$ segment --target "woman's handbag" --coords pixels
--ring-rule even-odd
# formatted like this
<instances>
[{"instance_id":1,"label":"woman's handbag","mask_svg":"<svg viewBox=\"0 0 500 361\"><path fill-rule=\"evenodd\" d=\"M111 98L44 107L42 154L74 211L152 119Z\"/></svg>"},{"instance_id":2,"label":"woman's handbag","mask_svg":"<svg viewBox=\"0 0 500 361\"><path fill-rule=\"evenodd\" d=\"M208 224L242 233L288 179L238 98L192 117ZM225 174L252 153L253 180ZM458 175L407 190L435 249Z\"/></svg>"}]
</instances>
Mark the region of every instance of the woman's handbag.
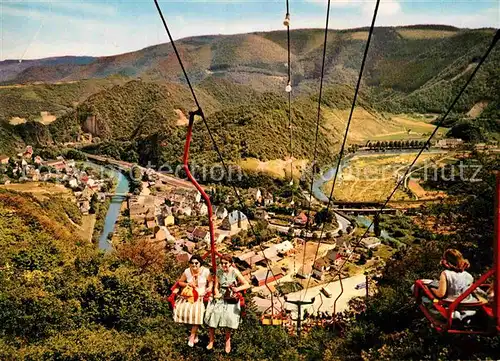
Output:
<instances>
[{"instance_id":1,"label":"woman's handbag","mask_svg":"<svg viewBox=\"0 0 500 361\"><path fill-rule=\"evenodd\" d=\"M230 304L237 304L240 300L240 295L236 292L234 292L230 289L232 288L227 288L225 292L223 297L224 301Z\"/></svg>"}]
</instances>

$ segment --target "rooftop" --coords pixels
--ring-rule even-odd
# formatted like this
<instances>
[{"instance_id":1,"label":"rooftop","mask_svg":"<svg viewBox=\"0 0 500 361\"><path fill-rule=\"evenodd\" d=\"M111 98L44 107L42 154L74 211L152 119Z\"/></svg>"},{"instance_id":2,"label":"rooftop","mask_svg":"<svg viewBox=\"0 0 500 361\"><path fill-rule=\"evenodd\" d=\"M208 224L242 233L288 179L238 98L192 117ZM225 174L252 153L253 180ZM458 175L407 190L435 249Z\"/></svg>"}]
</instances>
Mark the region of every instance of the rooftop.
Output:
<instances>
[{"instance_id":1,"label":"rooftop","mask_svg":"<svg viewBox=\"0 0 500 361\"><path fill-rule=\"evenodd\" d=\"M268 279L266 278L271 278L274 274L275 276L279 275L283 275L283 271L278 267L274 267L269 270L268 268L264 268L257 271L253 274L253 278L254 276L258 281Z\"/></svg>"},{"instance_id":2,"label":"rooftop","mask_svg":"<svg viewBox=\"0 0 500 361\"><path fill-rule=\"evenodd\" d=\"M242 218L241 219L241 221L243 221L247 220L247 216L240 211L236 210L228 214L226 218L229 222L230 225L234 224L238 222L238 217Z\"/></svg>"}]
</instances>

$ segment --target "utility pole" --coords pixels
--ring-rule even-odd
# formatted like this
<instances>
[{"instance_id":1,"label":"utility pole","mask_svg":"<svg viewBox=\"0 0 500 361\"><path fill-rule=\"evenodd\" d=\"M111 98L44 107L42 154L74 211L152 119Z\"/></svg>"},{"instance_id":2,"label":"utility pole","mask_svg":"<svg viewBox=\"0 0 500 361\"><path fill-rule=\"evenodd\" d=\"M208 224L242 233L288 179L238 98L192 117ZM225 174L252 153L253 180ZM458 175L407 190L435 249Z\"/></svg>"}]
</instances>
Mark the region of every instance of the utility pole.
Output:
<instances>
[{"instance_id":1,"label":"utility pole","mask_svg":"<svg viewBox=\"0 0 500 361\"><path fill-rule=\"evenodd\" d=\"M291 301L286 299L288 298L285 295L285 302L287 302L296 305L298 310L298 315L297 319L292 319L292 321L296 321L297 323L297 334L300 339L301 335L301 331L302 313L302 306L307 305L313 304L315 300L314 296L310 301L303 301L297 300Z\"/></svg>"}]
</instances>

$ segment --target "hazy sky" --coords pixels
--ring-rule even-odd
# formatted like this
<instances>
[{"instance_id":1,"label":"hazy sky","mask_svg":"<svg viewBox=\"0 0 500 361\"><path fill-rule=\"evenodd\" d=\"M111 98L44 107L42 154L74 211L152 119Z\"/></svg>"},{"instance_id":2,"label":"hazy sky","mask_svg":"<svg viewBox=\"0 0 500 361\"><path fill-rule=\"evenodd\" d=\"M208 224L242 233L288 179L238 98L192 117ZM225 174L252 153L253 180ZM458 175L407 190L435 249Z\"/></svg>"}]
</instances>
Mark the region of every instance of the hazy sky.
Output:
<instances>
[{"instance_id":1,"label":"hazy sky","mask_svg":"<svg viewBox=\"0 0 500 361\"><path fill-rule=\"evenodd\" d=\"M88 55L97 56L110 55L133 51L168 40L152 0L0 0L0 59L31 59L51 56L74 55ZM282 29L286 1L267 0L161 0L160 4L174 38L206 34L225 34ZM443 24L472 28L481 27L500 27L500 0L382 0L376 25ZM375 0L331 0L330 28L338 29L370 25ZM324 27L327 0L289 0L291 9L291 28Z\"/></svg>"}]
</instances>

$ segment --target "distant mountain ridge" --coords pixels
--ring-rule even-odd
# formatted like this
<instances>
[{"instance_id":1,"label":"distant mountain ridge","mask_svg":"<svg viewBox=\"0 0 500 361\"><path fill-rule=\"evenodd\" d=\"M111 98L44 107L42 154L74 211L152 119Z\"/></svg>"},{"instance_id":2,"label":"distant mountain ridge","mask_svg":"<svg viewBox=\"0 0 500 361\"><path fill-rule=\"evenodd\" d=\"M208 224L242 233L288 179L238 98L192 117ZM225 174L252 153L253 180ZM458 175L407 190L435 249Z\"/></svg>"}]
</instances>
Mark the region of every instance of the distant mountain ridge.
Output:
<instances>
[{"instance_id":1,"label":"distant mountain ridge","mask_svg":"<svg viewBox=\"0 0 500 361\"><path fill-rule=\"evenodd\" d=\"M32 60L8 60L0 61L0 83L21 83L28 81L43 81L46 79L38 79L35 77L28 77L21 75L24 72L32 68L39 68L46 69L52 66L61 66L59 65L72 66L85 65L92 62L97 58L86 56L64 56L60 57L55 57ZM54 81L56 77L52 77L50 81Z\"/></svg>"},{"instance_id":2,"label":"distant mountain ridge","mask_svg":"<svg viewBox=\"0 0 500 361\"><path fill-rule=\"evenodd\" d=\"M106 77L113 74L134 77L140 77L145 80L182 81L180 69L170 44L164 43L132 52L107 57L66 57L24 61L17 64L11 61L0 62L0 82L16 83L70 81ZM230 35L199 36L180 39L176 43L187 70L194 81L201 81L214 72L223 73L237 81L244 82L243 76L256 73L271 76L283 76L287 73L286 31L274 31L273 32ZM429 54L432 50L445 47L450 56L482 46L492 32L491 30L463 30L452 27L433 25L432 26L388 27L379 27L375 29L368 61L367 83L384 83L382 73L389 69L394 70L394 65L414 63L419 55L426 54L433 60L449 61L448 57L440 59ZM302 29L291 31L292 66L294 83L298 84L303 79L313 79L319 76L321 61L323 31L319 29ZM367 32L365 28L338 31L330 30L329 35L326 73L338 72L340 67L347 69L358 69ZM386 67L380 66L380 60L391 60ZM450 47L453 43L462 41L462 46ZM478 42L472 44L466 40L471 38ZM472 45L472 49L466 49L464 45Z\"/></svg>"}]
</instances>

